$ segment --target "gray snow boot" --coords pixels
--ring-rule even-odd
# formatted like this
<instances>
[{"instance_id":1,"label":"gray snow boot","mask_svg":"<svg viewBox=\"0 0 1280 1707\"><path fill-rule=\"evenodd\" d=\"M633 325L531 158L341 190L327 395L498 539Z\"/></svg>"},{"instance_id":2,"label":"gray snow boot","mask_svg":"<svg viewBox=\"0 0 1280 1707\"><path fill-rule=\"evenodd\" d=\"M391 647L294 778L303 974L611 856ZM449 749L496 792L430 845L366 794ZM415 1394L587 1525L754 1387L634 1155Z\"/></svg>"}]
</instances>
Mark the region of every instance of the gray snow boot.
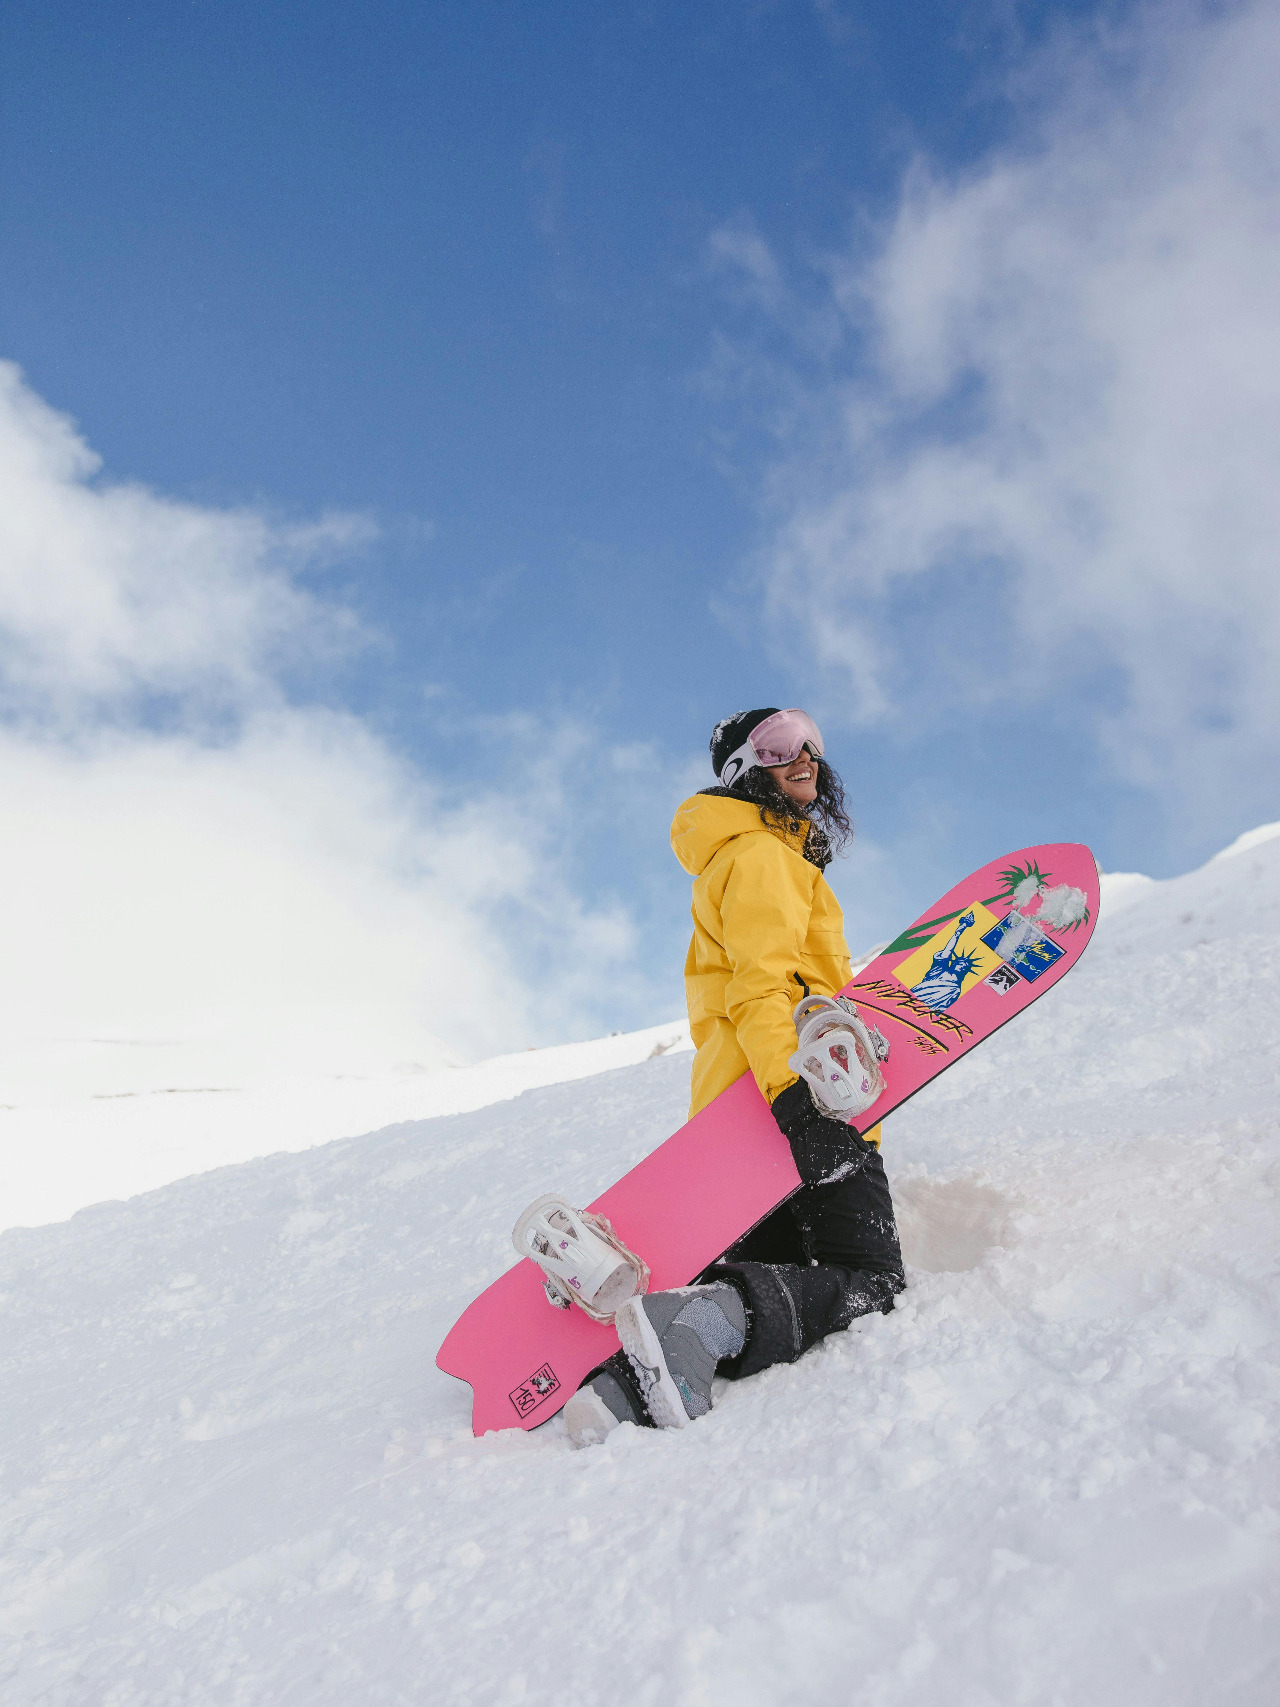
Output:
<instances>
[{"instance_id":1,"label":"gray snow boot","mask_svg":"<svg viewBox=\"0 0 1280 1707\"><path fill-rule=\"evenodd\" d=\"M643 1427L654 1426L644 1406L640 1390L627 1359L620 1351L593 1373L573 1395L565 1406L563 1414L571 1441L577 1448L599 1444L624 1421Z\"/></svg>"},{"instance_id":2,"label":"gray snow boot","mask_svg":"<svg viewBox=\"0 0 1280 1707\"><path fill-rule=\"evenodd\" d=\"M719 1360L740 1355L746 1338L746 1311L740 1292L726 1281L632 1297L616 1310L615 1326L639 1382L649 1414L659 1427L680 1427L711 1410L712 1381Z\"/></svg>"}]
</instances>

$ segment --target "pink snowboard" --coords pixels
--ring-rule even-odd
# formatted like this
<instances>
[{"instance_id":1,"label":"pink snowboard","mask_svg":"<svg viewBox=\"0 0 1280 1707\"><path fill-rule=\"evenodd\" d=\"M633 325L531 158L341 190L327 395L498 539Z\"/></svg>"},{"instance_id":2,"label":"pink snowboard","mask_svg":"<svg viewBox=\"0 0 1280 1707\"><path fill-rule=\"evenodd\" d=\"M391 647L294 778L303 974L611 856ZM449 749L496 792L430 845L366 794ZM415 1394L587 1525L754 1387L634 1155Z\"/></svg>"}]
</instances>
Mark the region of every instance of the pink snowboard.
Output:
<instances>
[{"instance_id":1,"label":"pink snowboard","mask_svg":"<svg viewBox=\"0 0 1280 1707\"><path fill-rule=\"evenodd\" d=\"M987 865L958 884L844 989L890 1041L886 1091L855 1125L864 1134L928 1082L1025 1008L1073 967L1089 940L1098 911L1098 872L1090 849L1080 844L1054 844L1022 850ZM587 1207L608 1217L621 1238L650 1264L653 1291L686 1284L795 1191L800 1183L787 1143L748 1073ZM499 1278L467 1308L441 1345L436 1364L473 1387L473 1431L536 1427L557 1413L591 1369L619 1348L616 1333L575 1309L559 1310L547 1301L539 1268L525 1258Z\"/></svg>"}]
</instances>

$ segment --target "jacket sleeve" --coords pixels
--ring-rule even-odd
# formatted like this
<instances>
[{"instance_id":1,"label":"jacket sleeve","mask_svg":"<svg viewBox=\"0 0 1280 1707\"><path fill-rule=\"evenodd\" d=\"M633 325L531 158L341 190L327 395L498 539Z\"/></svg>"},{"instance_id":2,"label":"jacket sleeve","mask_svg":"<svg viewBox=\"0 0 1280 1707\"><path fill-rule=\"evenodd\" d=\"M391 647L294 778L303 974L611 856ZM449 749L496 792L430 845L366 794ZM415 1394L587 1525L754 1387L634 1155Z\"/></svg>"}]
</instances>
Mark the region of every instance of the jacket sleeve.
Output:
<instances>
[{"instance_id":1,"label":"jacket sleeve","mask_svg":"<svg viewBox=\"0 0 1280 1707\"><path fill-rule=\"evenodd\" d=\"M816 872L772 834L743 836L727 879L720 906L724 949L732 970L725 992L725 1009L762 1094L770 1101L798 1078L787 1063L797 1044L792 1011L805 992L795 977L809 926Z\"/></svg>"}]
</instances>

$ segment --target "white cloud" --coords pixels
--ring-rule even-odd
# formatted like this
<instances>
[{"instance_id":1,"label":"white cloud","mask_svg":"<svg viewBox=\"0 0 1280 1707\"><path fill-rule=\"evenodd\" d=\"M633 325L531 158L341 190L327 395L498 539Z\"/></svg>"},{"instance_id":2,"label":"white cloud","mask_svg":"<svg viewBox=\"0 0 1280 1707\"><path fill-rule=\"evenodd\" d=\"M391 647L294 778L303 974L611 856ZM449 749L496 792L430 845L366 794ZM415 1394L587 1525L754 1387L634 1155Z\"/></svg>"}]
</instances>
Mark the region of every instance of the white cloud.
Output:
<instances>
[{"instance_id":1,"label":"white cloud","mask_svg":"<svg viewBox=\"0 0 1280 1707\"><path fill-rule=\"evenodd\" d=\"M1272 5L1148 9L1125 33L1067 37L1026 76L1024 141L957 179L918 166L909 174L895 221L875 255L835 263L834 292L866 361L857 381L832 381L815 401L823 433L777 476L772 496L782 513L766 572L774 612L805 613L818 657L844 675L864 721L895 717L911 692L913 718L1002 697L1027 707L1041 695L1104 688L1090 721L1120 771L1208 821L1263 805L1280 757L1280 88L1280 16Z\"/></svg>"},{"instance_id":2,"label":"white cloud","mask_svg":"<svg viewBox=\"0 0 1280 1707\"><path fill-rule=\"evenodd\" d=\"M631 951L632 927L622 912L584 907L569 891L547 811L555 798L554 763L530 775L524 796L474 790L461 801L400 759L359 719L289 698L289 673L361 638L351 614L303 590L294 573L317 555L357 545L367 529L349 518L292 530L251 512L224 513L94 481L97 463L66 421L0 368L0 650L7 720L0 732L0 823L1 1101L188 1085L244 1084L285 1072L364 1072L498 1051L588 1028L605 972ZM522 736L555 752L555 741L530 728Z\"/></svg>"},{"instance_id":3,"label":"white cloud","mask_svg":"<svg viewBox=\"0 0 1280 1707\"><path fill-rule=\"evenodd\" d=\"M713 271L724 272L737 281L751 300L770 311L777 311L787 298L782 272L772 252L749 215L740 215L713 230L708 240L707 261Z\"/></svg>"},{"instance_id":4,"label":"white cloud","mask_svg":"<svg viewBox=\"0 0 1280 1707\"><path fill-rule=\"evenodd\" d=\"M137 486L94 484L100 461L77 435L71 423L32 393L13 364L0 362L0 475L5 500L0 515L0 667L7 710L28 721L55 718L69 724L94 714L126 714L146 698L176 698L186 718L221 714L279 700L278 671L287 664L327 656L359 639L351 613L315 600L294 581L293 571L327 552L351 549L371 530L359 517L337 517L306 527L279 527L253 511L226 512L170 501Z\"/></svg>"}]
</instances>

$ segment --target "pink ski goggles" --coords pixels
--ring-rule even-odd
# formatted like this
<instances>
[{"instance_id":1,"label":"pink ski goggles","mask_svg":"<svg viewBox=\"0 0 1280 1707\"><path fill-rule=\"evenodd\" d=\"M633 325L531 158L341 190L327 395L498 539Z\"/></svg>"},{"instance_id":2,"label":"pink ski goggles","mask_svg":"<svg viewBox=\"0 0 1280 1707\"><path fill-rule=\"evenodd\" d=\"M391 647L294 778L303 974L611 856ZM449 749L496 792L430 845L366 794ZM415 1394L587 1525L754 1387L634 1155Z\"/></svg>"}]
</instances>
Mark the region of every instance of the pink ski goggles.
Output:
<instances>
[{"instance_id":1,"label":"pink ski goggles","mask_svg":"<svg viewBox=\"0 0 1280 1707\"><path fill-rule=\"evenodd\" d=\"M813 720L801 709L792 708L776 712L756 726L745 742L726 759L720 773L720 782L729 787L746 771L756 766L769 767L792 764L807 746L814 759L821 758L824 750L821 734Z\"/></svg>"}]
</instances>

